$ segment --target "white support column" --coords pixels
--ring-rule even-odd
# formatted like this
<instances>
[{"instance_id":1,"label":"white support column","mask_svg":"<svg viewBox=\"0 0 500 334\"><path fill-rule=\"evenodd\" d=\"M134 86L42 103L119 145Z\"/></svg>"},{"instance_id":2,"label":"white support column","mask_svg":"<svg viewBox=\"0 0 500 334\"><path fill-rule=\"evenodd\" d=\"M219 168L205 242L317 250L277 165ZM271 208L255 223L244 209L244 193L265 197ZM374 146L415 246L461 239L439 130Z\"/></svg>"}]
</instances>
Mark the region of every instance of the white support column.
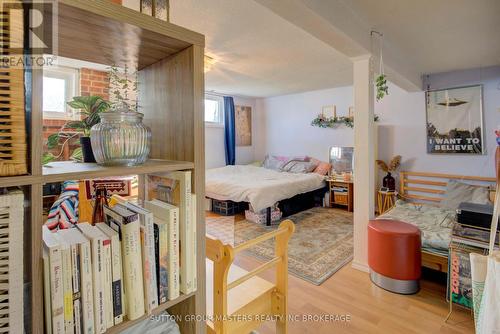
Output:
<instances>
[{"instance_id":1,"label":"white support column","mask_svg":"<svg viewBox=\"0 0 500 334\"><path fill-rule=\"evenodd\" d=\"M367 229L368 221L374 217L375 169L375 150L374 121L374 89L372 84L373 76L373 71L371 66L371 55L366 55L352 58L353 64L354 90L354 258L352 263L352 267L359 270L368 271L368 258Z\"/></svg>"}]
</instances>

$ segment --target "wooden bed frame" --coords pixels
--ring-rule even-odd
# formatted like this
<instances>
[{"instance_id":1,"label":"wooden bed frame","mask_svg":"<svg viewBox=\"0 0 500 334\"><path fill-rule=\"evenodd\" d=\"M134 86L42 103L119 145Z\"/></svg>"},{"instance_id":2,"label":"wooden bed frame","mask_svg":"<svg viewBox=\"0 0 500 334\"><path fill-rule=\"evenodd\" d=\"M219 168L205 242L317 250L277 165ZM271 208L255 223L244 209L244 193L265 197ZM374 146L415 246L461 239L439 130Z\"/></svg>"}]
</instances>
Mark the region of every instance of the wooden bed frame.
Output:
<instances>
[{"instance_id":1,"label":"wooden bed frame","mask_svg":"<svg viewBox=\"0 0 500 334\"><path fill-rule=\"evenodd\" d=\"M295 229L293 222L289 220L285 220L274 230L234 247L222 244L221 240L206 238L207 272L207 323L207 333L212 334L248 333L258 328L259 324L273 317L276 321L276 334L287 334L287 300L288 278L288 242ZM275 257L251 271L247 272L233 264L234 257L242 251L271 238L275 238ZM271 283L257 276L260 273L274 267L276 275L275 283Z\"/></svg>"},{"instance_id":2,"label":"wooden bed frame","mask_svg":"<svg viewBox=\"0 0 500 334\"><path fill-rule=\"evenodd\" d=\"M494 186L496 181L495 177L470 176L447 174L423 172L414 172L402 171L400 174L400 196L413 202L417 202L429 204L437 204L441 201L446 189L449 180L468 181L474 184L484 186L490 188L490 200L494 195ZM447 273L448 269L448 258L444 256L433 254L422 250L422 266Z\"/></svg>"}]
</instances>

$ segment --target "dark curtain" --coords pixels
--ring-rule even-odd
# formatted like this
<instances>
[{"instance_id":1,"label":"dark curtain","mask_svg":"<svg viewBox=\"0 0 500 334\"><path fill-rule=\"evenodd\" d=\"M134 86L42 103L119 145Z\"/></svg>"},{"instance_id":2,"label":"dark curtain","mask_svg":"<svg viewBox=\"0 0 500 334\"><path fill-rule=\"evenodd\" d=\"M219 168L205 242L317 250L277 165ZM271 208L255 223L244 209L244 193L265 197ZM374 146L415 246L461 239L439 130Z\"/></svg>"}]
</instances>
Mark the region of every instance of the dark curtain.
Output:
<instances>
[{"instance_id":1,"label":"dark curtain","mask_svg":"<svg viewBox=\"0 0 500 334\"><path fill-rule=\"evenodd\" d=\"M224 108L225 130L225 151L226 165L235 165L235 114L234 101L232 97L224 96Z\"/></svg>"}]
</instances>

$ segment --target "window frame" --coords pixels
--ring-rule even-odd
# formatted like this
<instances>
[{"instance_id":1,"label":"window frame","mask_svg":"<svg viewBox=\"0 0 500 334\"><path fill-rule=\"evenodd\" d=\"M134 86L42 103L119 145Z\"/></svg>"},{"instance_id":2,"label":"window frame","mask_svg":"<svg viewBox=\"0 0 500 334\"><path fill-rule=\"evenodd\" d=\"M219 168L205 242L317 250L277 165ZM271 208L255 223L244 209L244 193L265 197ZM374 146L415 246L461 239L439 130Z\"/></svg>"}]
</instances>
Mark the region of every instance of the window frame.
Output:
<instances>
[{"instance_id":1,"label":"window frame","mask_svg":"<svg viewBox=\"0 0 500 334\"><path fill-rule=\"evenodd\" d=\"M43 77L55 78L65 80L65 92L66 94L64 99L66 103L71 100L74 96L78 96L80 91L79 76L79 70L74 68L58 66L53 68L44 68L43 73ZM79 120L79 114L73 109L66 104L65 105L65 112L49 111L43 110L43 119L68 120Z\"/></svg>"},{"instance_id":2,"label":"window frame","mask_svg":"<svg viewBox=\"0 0 500 334\"><path fill-rule=\"evenodd\" d=\"M207 93L205 95L204 102L205 104L205 100L208 100L218 102L219 112L217 116L218 120L217 122L207 121L205 118L205 126L210 127L224 127L224 107L223 98L224 97ZM205 116L205 109L204 111L204 118Z\"/></svg>"}]
</instances>

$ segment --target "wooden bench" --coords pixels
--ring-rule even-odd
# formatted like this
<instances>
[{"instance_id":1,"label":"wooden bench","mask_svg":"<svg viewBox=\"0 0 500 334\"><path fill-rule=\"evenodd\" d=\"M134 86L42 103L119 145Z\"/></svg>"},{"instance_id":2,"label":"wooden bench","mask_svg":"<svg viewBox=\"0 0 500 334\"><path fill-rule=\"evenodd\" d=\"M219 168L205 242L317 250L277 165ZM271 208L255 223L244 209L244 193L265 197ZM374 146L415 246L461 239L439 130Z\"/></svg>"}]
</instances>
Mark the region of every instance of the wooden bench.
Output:
<instances>
[{"instance_id":1,"label":"wooden bench","mask_svg":"<svg viewBox=\"0 0 500 334\"><path fill-rule=\"evenodd\" d=\"M206 242L207 264L206 268L207 302L207 333L225 334L230 333L244 334L258 328L261 323L270 320L276 320L276 332L282 334L287 333L287 307L288 261L287 254L288 242L295 228L293 222L285 219L276 230L267 233L234 247L224 244L220 241L207 237ZM271 238L275 238L275 257L249 272L246 271L232 263L236 255L242 251ZM276 280L274 284L257 276L257 275L275 266Z\"/></svg>"}]
</instances>

